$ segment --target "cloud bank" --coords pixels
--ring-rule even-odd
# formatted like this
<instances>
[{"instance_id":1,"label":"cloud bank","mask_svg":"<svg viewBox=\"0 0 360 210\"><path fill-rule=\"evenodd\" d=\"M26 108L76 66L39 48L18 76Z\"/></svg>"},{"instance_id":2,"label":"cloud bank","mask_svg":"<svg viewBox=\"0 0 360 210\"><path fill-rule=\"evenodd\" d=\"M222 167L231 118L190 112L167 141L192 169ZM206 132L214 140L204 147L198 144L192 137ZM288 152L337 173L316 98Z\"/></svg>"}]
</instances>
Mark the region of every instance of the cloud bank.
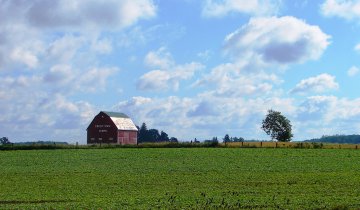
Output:
<instances>
[{"instance_id":1,"label":"cloud bank","mask_svg":"<svg viewBox=\"0 0 360 210\"><path fill-rule=\"evenodd\" d=\"M257 18L251 19L248 23L229 35L225 39L225 52L235 59L252 59L263 64L279 64L284 65L294 63L301 63L310 60L315 60L320 57L329 44L330 36L321 31L321 29L317 26L310 25L303 21L291 16L285 16L283 17Z\"/></svg>"},{"instance_id":2,"label":"cloud bank","mask_svg":"<svg viewBox=\"0 0 360 210\"><path fill-rule=\"evenodd\" d=\"M295 88L290 91L290 93L321 93L330 90L335 90L339 88L339 84L335 81L335 76L334 76L327 74L320 74L320 75L301 80L300 83L297 84Z\"/></svg>"},{"instance_id":3,"label":"cloud bank","mask_svg":"<svg viewBox=\"0 0 360 210\"><path fill-rule=\"evenodd\" d=\"M95 1L75 0L56 0L14 1L0 0L0 109L3 113L0 119L0 133L4 134L8 133L9 137L16 136L16 140L30 141L37 140L66 140L73 142L83 138L84 129L98 108L89 102L83 94L93 94L105 91L109 84L109 79L120 71L119 66L112 66L101 60L102 56L112 54L115 45L113 35L132 26L140 21L156 17L157 9L152 0ZM35 136L39 139L28 139Z\"/></svg>"},{"instance_id":4,"label":"cloud bank","mask_svg":"<svg viewBox=\"0 0 360 210\"><path fill-rule=\"evenodd\" d=\"M331 17L337 17L342 18L348 20L354 20L359 21L360 19L360 1L358 0L345 0L347 1L341 0L326 0L321 6L321 12L324 16Z\"/></svg>"}]
</instances>

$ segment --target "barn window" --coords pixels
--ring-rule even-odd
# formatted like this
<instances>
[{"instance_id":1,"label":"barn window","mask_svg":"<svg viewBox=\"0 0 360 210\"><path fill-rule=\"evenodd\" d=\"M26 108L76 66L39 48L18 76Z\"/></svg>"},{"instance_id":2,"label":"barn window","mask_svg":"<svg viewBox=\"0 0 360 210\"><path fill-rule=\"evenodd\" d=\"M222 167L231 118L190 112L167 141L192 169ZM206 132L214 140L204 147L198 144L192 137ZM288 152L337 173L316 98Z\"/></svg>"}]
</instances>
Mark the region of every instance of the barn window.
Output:
<instances>
[{"instance_id":1,"label":"barn window","mask_svg":"<svg viewBox=\"0 0 360 210\"><path fill-rule=\"evenodd\" d=\"M96 138L91 138L92 141L96 140L94 139Z\"/></svg>"},{"instance_id":2,"label":"barn window","mask_svg":"<svg viewBox=\"0 0 360 210\"><path fill-rule=\"evenodd\" d=\"M109 140L111 141L115 138L110 137Z\"/></svg>"},{"instance_id":3,"label":"barn window","mask_svg":"<svg viewBox=\"0 0 360 210\"><path fill-rule=\"evenodd\" d=\"M102 138L99 138L99 140L102 140Z\"/></svg>"}]
</instances>

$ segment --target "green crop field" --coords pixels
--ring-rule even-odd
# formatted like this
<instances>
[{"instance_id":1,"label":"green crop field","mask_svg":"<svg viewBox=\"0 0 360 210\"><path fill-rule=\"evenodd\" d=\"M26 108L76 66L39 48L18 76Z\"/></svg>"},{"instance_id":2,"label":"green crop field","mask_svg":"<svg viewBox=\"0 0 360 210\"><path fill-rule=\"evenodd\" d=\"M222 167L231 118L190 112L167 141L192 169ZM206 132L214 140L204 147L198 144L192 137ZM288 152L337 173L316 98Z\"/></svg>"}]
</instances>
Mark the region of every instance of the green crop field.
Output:
<instances>
[{"instance_id":1,"label":"green crop field","mask_svg":"<svg viewBox=\"0 0 360 210\"><path fill-rule=\"evenodd\" d=\"M80 149L12 151L0 151L0 209L158 209L237 209L241 208L274 209L360 209L360 150L340 149L315 149L255 148L142 148L116 149Z\"/></svg>"}]
</instances>

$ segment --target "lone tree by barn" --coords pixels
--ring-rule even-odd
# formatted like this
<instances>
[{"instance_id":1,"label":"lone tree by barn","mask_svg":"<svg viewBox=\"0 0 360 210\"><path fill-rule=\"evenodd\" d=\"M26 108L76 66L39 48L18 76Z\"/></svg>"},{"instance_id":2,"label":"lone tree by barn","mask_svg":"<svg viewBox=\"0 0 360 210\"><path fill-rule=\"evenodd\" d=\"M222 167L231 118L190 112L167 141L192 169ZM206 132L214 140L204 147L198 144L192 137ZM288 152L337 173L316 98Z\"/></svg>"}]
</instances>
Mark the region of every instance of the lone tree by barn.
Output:
<instances>
[{"instance_id":1,"label":"lone tree by barn","mask_svg":"<svg viewBox=\"0 0 360 210\"><path fill-rule=\"evenodd\" d=\"M281 114L281 112L276 111L269 109L266 117L262 122L262 128L267 134L271 136L272 139L275 139L281 142L286 142L290 141L293 136L290 122L286 117Z\"/></svg>"},{"instance_id":2,"label":"lone tree by barn","mask_svg":"<svg viewBox=\"0 0 360 210\"><path fill-rule=\"evenodd\" d=\"M89 125L87 129L87 144L99 144L103 143L112 144L137 144L137 134L138 130L133 122L126 114L115 112L111 112L101 111L98 115L97 114Z\"/></svg>"},{"instance_id":3,"label":"lone tree by barn","mask_svg":"<svg viewBox=\"0 0 360 210\"><path fill-rule=\"evenodd\" d=\"M0 144L3 145L11 144L11 143L7 137L3 137L1 138L0 139Z\"/></svg>"}]
</instances>

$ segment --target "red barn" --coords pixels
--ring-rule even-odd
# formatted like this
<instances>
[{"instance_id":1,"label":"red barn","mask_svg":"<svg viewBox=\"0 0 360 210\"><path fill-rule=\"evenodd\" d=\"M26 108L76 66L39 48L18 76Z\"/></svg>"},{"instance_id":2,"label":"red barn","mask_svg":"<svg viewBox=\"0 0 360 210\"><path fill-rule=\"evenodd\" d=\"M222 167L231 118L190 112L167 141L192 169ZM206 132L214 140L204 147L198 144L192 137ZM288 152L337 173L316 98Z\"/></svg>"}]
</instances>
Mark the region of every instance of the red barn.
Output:
<instances>
[{"instance_id":1,"label":"red barn","mask_svg":"<svg viewBox=\"0 0 360 210\"><path fill-rule=\"evenodd\" d=\"M87 144L97 144L101 143L118 144L137 144L137 134L138 130L131 119L126 115L122 113L101 111L98 115L96 115L90 124L87 129Z\"/></svg>"}]
</instances>

